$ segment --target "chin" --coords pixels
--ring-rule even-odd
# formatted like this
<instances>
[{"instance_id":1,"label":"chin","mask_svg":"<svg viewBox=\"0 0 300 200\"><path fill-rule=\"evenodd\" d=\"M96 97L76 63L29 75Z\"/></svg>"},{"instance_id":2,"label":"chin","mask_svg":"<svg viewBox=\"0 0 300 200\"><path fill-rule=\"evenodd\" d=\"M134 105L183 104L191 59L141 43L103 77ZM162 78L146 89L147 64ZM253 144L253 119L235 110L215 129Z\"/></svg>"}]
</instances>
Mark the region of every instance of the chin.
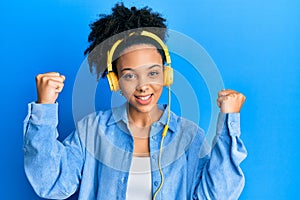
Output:
<instances>
[{"instance_id":1,"label":"chin","mask_svg":"<svg viewBox=\"0 0 300 200\"><path fill-rule=\"evenodd\" d=\"M146 113L151 112L156 105L157 104L145 105L140 105L130 104L132 108L133 108L139 112Z\"/></svg>"},{"instance_id":2,"label":"chin","mask_svg":"<svg viewBox=\"0 0 300 200\"><path fill-rule=\"evenodd\" d=\"M138 102L137 102L135 98L133 98L129 103L130 107L137 111L142 113L146 113L151 112L155 107L156 109L157 103L156 99L152 99L151 102L150 102L146 104L142 104Z\"/></svg>"}]
</instances>

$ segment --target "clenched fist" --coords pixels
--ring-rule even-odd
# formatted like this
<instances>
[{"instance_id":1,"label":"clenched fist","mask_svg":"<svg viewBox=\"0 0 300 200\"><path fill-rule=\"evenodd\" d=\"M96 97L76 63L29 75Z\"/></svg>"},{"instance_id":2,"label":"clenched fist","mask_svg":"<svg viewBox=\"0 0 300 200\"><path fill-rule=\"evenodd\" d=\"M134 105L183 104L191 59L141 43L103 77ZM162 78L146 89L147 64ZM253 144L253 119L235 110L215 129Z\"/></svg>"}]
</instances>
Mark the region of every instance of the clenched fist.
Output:
<instances>
[{"instance_id":1,"label":"clenched fist","mask_svg":"<svg viewBox=\"0 0 300 200\"><path fill-rule=\"evenodd\" d=\"M36 75L36 84L38 96L38 99L37 103L46 104L51 104L55 103L59 93L61 92L64 86L64 83L65 77L56 72L50 72L48 73Z\"/></svg>"},{"instance_id":2,"label":"clenched fist","mask_svg":"<svg viewBox=\"0 0 300 200\"><path fill-rule=\"evenodd\" d=\"M218 107L219 107L221 112L226 113L236 113L240 112L242 106L246 98L243 94L233 90L223 90L218 93L218 97L217 101Z\"/></svg>"}]
</instances>

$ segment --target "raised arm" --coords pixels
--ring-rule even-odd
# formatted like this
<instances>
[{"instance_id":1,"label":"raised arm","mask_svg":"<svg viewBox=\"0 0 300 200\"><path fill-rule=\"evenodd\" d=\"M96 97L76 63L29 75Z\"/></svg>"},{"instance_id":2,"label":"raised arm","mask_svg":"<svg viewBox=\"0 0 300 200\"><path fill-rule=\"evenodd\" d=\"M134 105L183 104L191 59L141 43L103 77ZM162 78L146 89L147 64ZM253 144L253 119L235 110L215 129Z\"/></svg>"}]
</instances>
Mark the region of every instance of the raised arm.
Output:
<instances>
[{"instance_id":1,"label":"raised arm","mask_svg":"<svg viewBox=\"0 0 300 200\"><path fill-rule=\"evenodd\" d=\"M194 194L195 199L203 199L233 200L238 199L244 187L244 183L245 181L243 173L240 167L241 162L245 159L247 152L243 143L240 138L240 110L245 100L244 95L232 90L224 90L219 93L219 97L217 101L220 111L218 119L217 132L213 143L211 152L203 169L199 176L200 182Z\"/></svg>"},{"instance_id":2,"label":"raised arm","mask_svg":"<svg viewBox=\"0 0 300 200\"><path fill-rule=\"evenodd\" d=\"M61 199L66 198L73 194L78 188L84 157L81 142L77 132L70 134L68 138L62 143L57 140L58 134L57 130L58 118L58 104L55 102L59 92L62 90L64 78L57 73L48 73L46 74L38 75L36 79L37 83L38 97L38 103L30 103L28 106L28 114L24 122L24 141L23 145L24 155L24 165L26 176L37 194L42 197L56 199Z\"/></svg>"}]
</instances>

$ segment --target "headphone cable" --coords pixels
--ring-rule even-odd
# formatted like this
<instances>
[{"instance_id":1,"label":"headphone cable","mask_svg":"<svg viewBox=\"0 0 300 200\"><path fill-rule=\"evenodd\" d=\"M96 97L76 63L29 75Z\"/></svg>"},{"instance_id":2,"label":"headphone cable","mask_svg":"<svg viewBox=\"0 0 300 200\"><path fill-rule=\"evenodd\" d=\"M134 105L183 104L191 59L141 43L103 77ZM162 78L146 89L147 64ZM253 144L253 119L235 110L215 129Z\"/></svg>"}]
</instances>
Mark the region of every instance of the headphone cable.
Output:
<instances>
[{"instance_id":1,"label":"headphone cable","mask_svg":"<svg viewBox=\"0 0 300 200\"><path fill-rule=\"evenodd\" d=\"M162 188L162 187L164 183L164 175L161 166L161 162L163 146L164 139L167 133L169 125L170 119L170 115L171 99L171 93L170 86L168 86L168 117L167 122L164 128L162 135L162 139L160 144L160 148L158 160L158 166L161 178L161 182L160 185L154 194L153 199L151 200L155 200L157 195Z\"/></svg>"}]
</instances>

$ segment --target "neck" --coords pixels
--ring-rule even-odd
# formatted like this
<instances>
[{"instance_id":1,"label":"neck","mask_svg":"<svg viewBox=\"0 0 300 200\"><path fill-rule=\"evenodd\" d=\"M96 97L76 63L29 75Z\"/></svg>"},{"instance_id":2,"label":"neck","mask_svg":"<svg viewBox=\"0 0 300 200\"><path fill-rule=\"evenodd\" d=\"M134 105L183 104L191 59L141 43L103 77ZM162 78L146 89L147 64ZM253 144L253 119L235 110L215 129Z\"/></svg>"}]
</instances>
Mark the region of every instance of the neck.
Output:
<instances>
[{"instance_id":1,"label":"neck","mask_svg":"<svg viewBox=\"0 0 300 200\"><path fill-rule=\"evenodd\" d=\"M137 110L129 104L128 105L128 117L129 123L142 128L149 127L153 124L152 123L159 120L162 114L162 113L161 109L160 111L157 105L153 106L153 108L148 112L141 112Z\"/></svg>"}]
</instances>

